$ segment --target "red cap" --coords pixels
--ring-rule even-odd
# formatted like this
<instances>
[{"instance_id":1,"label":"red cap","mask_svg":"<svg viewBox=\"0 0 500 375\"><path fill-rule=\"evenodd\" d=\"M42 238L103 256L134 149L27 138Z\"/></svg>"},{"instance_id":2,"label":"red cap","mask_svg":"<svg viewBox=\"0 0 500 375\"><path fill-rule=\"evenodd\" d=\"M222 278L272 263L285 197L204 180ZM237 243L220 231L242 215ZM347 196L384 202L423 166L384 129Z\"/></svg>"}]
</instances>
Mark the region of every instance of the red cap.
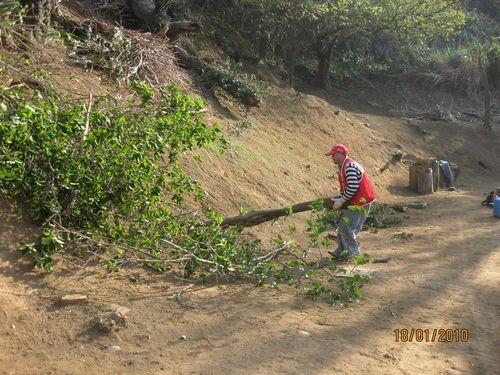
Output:
<instances>
[{"instance_id":1,"label":"red cap","mask_svg":"<svg viewBox=\"0 0 500 375\"><path fill-rule=\"evenodd\" d=\"M330 156L336 153L336 152L340 152L346 155L350 152L349 151L344 145L340 144L336 144L324 155L329 156Z\"/></svg>"}]
</instances>

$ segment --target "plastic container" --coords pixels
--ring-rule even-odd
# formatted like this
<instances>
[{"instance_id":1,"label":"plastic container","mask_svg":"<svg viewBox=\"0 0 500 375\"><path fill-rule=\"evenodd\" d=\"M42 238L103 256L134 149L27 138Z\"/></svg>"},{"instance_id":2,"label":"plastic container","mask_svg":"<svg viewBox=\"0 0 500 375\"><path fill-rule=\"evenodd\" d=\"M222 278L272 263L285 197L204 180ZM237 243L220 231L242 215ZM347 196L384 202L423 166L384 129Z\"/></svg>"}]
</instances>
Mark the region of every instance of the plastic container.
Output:
<instances>
[{"instance_id":1,"label":"plastic container","mask_svg":"<svg viewBox=\"0 0 500 375\"><path fill-rule=\"evenodd\" d=\"M500 218L500 197L497 196L494 200L493 209L493 215L498 218Z\"/></svg>"}]
</instances>

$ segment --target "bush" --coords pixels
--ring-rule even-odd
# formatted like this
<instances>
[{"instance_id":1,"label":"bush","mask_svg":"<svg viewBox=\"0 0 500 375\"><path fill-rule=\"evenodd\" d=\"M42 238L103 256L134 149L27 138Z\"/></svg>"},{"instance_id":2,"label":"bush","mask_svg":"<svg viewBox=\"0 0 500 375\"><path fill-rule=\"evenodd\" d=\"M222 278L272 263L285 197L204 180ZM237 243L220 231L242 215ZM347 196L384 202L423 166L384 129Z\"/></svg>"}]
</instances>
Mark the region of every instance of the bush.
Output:
<instances>
[{"instance_id":1,"label":"bush","mask_svg":"<svg viewBox=\"0 0 500 375\"><path fill-rule=\"evenodd\" d=\"M241 72L229 63L223 64L209 64L197 58L192 58L197 60L195 66L199 66L199 70L202 86L206 89L212 89L217 86L222 88L243 103L252 106L258 106L264 93L264 88L262 84L257 82L254 76Z\"/></svg>"},{"instance_id":2,"label":"bush","mask_svg":"<svg viewBox=\"0 0 500 375\"><path fill-rule=\"evenodd\" d=\"M344 51L338 55L333 57L331 63L329 76L332 81L338 83L360 79L367 76L375 76L385 73L389 68L388 62L379 62L375 56L369 52L361 51Z\"/></svg>"},{"instance_id":3,"label":"bush","mask_svg":"<svg viewBox=\"0 0 500 375\"><path fill-rule=\"evenodd\" d=\"M395 215L394 211L385 204L380 204L374 203L369 215L364 225L365 228L373 228L371 229L385 228L400 224L403 221L399 217Z\"/></svg>"},{"instance_id":4,"label":"bush","mask_svg":"<svg viewBox=\"0 0 500 375\"><path fill-rule=\"evenodd\" d=\"M26 203L39 223L55 217L63 224L96 229L112 213L126 215L155 205L164 199L163 194L167 192L174 203L181 203L185 192L201 196L201 191L193 180L184 174L178 163L179 155L185 151L204 146L220 138L220 131L217 127L209 128L201 120L202 103L180 93L178 89L172 87L158 98L158 109L153 111L145 110L150 107L154 93L145 84L136 84L134 88L136 96L142 97L138 108L132 107L126 110L106 98L99 99L89 117L90 126L87 135L83 137L87 114L85 104L65 104L55 96L44 98L38 95L18 106L12 107L3 99L0 115L0 145L3 157L0 161L0 188L8 189L12 195ZM162 168L156 165L166 152L170 165ZM78 200L71 202L77 192ZM20 92L8 94L20 96Z\"/></svg>"}]
</instances>

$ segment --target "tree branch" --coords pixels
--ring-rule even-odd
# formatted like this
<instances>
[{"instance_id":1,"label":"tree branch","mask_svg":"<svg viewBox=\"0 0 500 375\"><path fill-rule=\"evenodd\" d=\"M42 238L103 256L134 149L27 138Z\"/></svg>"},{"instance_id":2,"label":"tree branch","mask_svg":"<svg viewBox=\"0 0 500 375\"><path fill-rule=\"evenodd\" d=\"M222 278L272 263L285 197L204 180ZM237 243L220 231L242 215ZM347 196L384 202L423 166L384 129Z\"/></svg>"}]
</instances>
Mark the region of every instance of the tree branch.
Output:
<instances>
[{"instance_id":1,"label":"tree branch","mask_svg":"<svg viewBox=\"0 0 500 375\"><path fill-rule=\"evenodd\" d=\"M312 205L316 201L306 201L308 202L299 203L292 206L282 208L258 210L250 212L245 215L242 215L224 218L221 224L223 226L232 226L239 225L245 227L253 226L285 216L292 214L308 211L313 209ZM323 207L333 209L333 201L329 198L323 198ZM210 226L214 220L210 220L205 223Z\"/></svg>"}]
</instances>

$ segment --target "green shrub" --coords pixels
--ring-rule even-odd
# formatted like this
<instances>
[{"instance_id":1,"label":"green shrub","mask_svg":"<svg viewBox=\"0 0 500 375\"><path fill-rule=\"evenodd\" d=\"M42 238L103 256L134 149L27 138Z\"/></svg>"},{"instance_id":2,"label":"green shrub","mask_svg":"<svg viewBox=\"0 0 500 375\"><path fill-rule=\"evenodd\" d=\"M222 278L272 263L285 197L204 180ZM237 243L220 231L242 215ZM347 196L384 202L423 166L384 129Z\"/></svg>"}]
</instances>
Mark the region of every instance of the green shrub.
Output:
<instances>
[{"instance_id":1,"label":"green shrub","mask_svg":"<svg viewBox=\"0 0 500 375\"><path fill-rule=\"evenodd\" d=\"M389 70L389 66L387 62L380 62L372 53L365 51L343 51L332 58L329 75L332 82L340 83L343 82L356 80L368 76L373 76L382 74Z\"/></svg>"},{"instance_id":2,"label":"green shrub","mask_svg":"<svg viewBox=\"0 0 500 375\"><path fill-rule=\"evenodd\" d=\"M220 131L217 127L209 128L204 124L200 113L202 102L181 94L177 88L171 88L158 98L157 109L149 111L137 109L151 107L152 93L143 83L135 86L136 97L141 94L140 108L121 108L107 98L99 99L89 117L90 128L86 137L82 136L86 118L86 106L81 104L64 103L54 96L46 98L38 96L15 107L10 107L8 101L2 101L0 116L0 147L2 155L0 162L0 188L9 190L11 194L27 204L38 222L42 222L51 218L60 218L60 222L87 228L96 228L112 213L126 216L157 204L168 195L171 201L179 204L187 191L201 197L202 192L194 181L185 174L178 164L178 158L184 151L204 146L220 138ZM161 168L157 164L164 154L168 155L169 165Z\"/></svg>"},{"instance_id":3,"label":"green shrub","mask_svg":"<svg viewBox=\"0 0 500 375\"><path fill-rule=\"evenodd\" d=\"M397 216L394 212L388 205L384 204L380 204L374 203L374 204L364 225L365 228L373 228L371 229L385 228L400 224L402 222L401 218Z\"/></svg>"},{"instance_id":4,"label":"green shrub","mask_svg":"<svg viewBox=\"0 0 500 375\"><path fill-rule=\"evenodd\" d=\"M240 71L230 64L210 64L200 59L193 57L195 61L195 66L199 67L199 72L202 86L206 89L212 89L219 86L243 103L252 106L257 106L261 101L265 90L262 84L256 81L255 77Z\"/></svg>"}]
</instances>

